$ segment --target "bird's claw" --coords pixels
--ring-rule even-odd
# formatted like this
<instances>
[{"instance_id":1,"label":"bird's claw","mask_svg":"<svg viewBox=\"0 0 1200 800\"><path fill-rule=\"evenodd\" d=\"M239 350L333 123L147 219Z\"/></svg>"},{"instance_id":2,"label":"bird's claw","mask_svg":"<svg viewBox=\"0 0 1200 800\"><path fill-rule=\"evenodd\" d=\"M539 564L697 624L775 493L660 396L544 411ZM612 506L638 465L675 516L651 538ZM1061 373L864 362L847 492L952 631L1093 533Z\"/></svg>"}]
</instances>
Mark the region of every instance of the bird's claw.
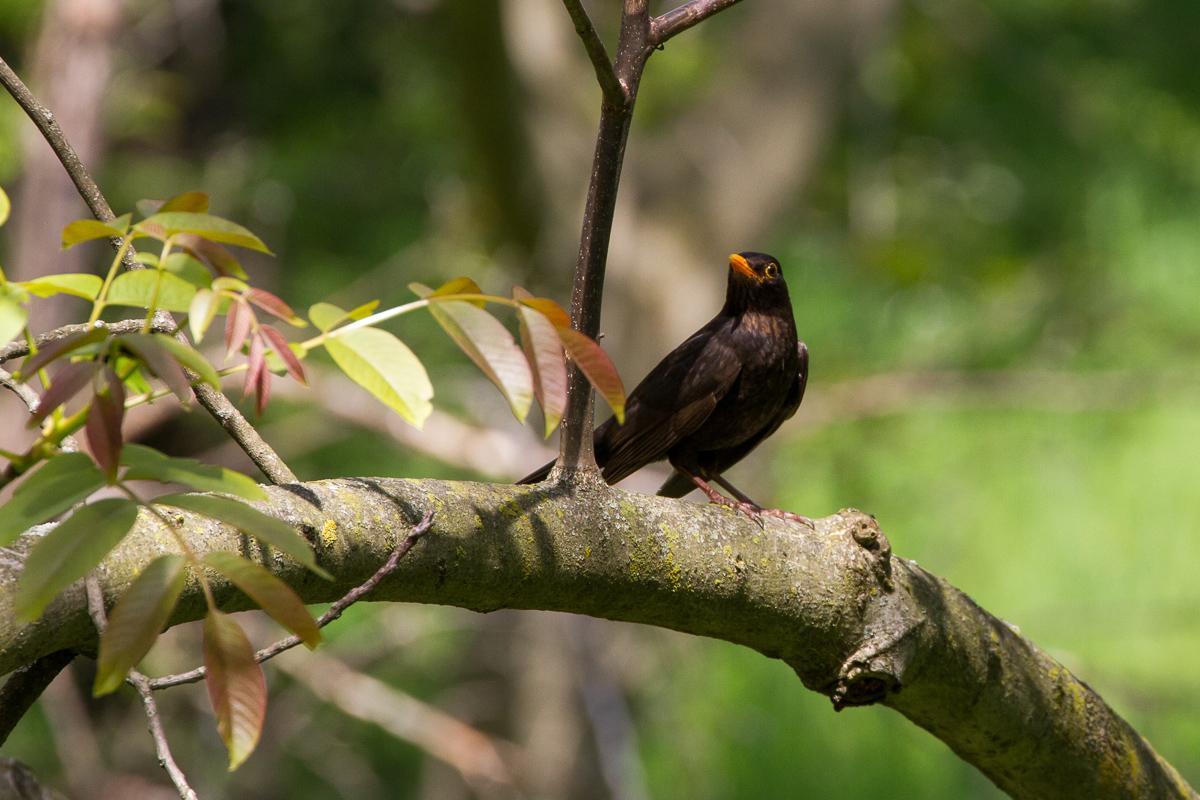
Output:
<instances>
[{"instance_id":1,"label":"bird's claw","mask_svg":"<svg viewBox=\"0 0 1200 800\"><path fill-rule=\"evenodd\" d=\"M779 518L802 524L815 531L815 524L812 519L802 515L791 512L778 509L760 509L761 514Z\"/></svg>"}]
</instances>

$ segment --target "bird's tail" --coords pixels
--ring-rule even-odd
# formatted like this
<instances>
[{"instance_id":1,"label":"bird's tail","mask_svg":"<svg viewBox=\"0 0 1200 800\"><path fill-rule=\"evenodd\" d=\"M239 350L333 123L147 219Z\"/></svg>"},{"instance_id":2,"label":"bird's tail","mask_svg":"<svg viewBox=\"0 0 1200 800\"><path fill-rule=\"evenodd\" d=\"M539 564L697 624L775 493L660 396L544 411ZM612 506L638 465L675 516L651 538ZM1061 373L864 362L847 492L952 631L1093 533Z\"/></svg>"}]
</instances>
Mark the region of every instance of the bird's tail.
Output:
<instances>
[{"instance_id":1,"label":"bird's tail","mask_svg":"<svg viewBox=\"0 0 1200 800\"><path fill-rule=\"evenodd\" d=\"M541 482L545 480L556 462L556 460L552 460L528 475L516 482L519 484L532 484Z\"/></svg>"}]
</instances>

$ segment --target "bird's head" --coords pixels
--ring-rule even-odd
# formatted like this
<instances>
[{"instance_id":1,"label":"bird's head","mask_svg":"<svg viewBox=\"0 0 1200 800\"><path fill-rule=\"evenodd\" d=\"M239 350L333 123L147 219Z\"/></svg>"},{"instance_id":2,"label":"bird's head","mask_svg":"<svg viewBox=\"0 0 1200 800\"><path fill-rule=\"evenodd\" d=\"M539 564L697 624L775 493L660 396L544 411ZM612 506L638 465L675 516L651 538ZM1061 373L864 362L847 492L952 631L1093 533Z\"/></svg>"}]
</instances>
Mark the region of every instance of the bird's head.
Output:
<instances>
[{"instance_id":1,"label":"bird's head","mask_svg":"<svg viewBox=\"0 0 1200 800\"><path fill-rule=\"evenodd\" d=\"M729 256L729 276L726 303L733 310L741 310L749 307L762 308L778 304L790 307L787 288L778 259L768 254L750 251L743 251Z\"/></svg>"}]
</instances>

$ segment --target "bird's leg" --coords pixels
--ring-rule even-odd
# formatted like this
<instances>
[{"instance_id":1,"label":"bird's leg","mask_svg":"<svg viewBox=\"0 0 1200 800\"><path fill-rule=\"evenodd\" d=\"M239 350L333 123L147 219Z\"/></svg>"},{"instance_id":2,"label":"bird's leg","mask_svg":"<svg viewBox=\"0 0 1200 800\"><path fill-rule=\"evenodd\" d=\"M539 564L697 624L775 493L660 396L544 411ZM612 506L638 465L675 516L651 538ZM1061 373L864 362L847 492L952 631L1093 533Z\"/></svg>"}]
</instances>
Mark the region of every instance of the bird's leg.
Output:
<instances>
[{"instance_id":1,"label":"bird's leg","mask_svg":"<svg viewBox=\"0 0 1200 800\"><path fill-rule=\"evenodd\" d=\"M739 500L741 504L754 507L760 515L771 516L801 523L815 530L815 525L811 519L802 515L778 509L762 507L738 489L722 476L717 475L713 478L715 482Z\"/></svg>"},{"instance_id":2,"label":"bird's leg","mask_svg":"<svg viewBox=\"0 0 1200 800\"><path fill-rule=\"evenodd\" d=\"M696 486L703 492L710 502L727 507L744 514L762 526L762 509L754 503L739 499L735 500L724 496L710 485L707 481L691 470L684 471Z\"/></svg>"}]
</instances>

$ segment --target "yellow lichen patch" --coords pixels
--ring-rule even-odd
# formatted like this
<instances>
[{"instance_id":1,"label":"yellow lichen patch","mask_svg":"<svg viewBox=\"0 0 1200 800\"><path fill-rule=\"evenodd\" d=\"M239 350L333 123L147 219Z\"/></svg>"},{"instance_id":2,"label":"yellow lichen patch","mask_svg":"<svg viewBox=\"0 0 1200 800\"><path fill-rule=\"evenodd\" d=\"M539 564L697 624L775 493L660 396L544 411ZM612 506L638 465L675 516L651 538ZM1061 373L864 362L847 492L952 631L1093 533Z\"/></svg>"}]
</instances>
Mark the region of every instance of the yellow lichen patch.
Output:
<instances>
[{"instance_id":1,"label":"yellow lichen patch","mask_svg":"<svg viewBox=\"0 0 1200 800\"><path fill-rule=\"evenodd\" d=\"M331 519L327 519L323 525L319 535L320 541L324 547L331 547L336 544L338 539L337 532L337 524L335 520Z\"/></svg>"},{"instance_id":2,"label":"yellow lichen patch","mask_svg":"<svg viewBox=\"0 0 1200 800\"><path fill-rule=\"evenodd\" d=\"M590 558L590 557L592 550L590 545L586 546L585 545L584 558Z\"/></svg>"},{"instance_id":3,"label":"yellow lichen patch","mask_svg":"<svg viewBox=\"0 0 1200 800\"><path fill-rule=\"evenodd\" d=\"M515 500L510 499L502 502L498 507L501 516L511 519L520 518L525 512Z\"/></svg>"}]
</instances>

